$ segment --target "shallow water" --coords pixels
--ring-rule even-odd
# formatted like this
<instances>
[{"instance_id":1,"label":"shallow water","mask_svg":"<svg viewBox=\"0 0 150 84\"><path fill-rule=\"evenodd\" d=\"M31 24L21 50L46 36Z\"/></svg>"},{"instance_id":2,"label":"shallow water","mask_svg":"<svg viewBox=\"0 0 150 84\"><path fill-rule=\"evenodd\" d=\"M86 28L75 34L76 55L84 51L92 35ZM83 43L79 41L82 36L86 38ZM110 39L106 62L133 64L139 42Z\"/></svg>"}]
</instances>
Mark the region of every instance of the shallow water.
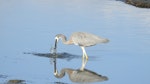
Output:
<instances>
[{"instance_id":1,"label":"shallow water","mask_svg":"<svg viewBox=\"0 0 150 84\"><path fill-rule=\"evenodd\" d=\"M64 34L69 38L72 32L80 31L89 32L97 35L103 37L107 38L111 41L106 44L102 44L91 47L86 48L89 59L85 67L85 68L102 75L107 76L109 80L101 82L97 82L94 84L109 84L107 83L116 84L128 84L126 83L135 84L150 84L150 72L149 74L150 69L149 65L150 63L149 58L150 60L150 28L150 9L139 8L126 4L122 1L110 0L81 0L63 0L59 1L55 0L15 0L1 0L0 3L0 41L0 84L6 83L10 80L23 80L28 84L70 84L74 83L69 79L67 73L63 78L59 79L56 78L53 73L54 71L53 60L51 56L50 50L54 45L54 38L56 34L60 33ZM80 47L72 45L65 45L59 42L57 52L58 55L57 60L57 68L59 72L63 68L79 69L82 64L82 52Z\"/></svg>"}]
</instances>

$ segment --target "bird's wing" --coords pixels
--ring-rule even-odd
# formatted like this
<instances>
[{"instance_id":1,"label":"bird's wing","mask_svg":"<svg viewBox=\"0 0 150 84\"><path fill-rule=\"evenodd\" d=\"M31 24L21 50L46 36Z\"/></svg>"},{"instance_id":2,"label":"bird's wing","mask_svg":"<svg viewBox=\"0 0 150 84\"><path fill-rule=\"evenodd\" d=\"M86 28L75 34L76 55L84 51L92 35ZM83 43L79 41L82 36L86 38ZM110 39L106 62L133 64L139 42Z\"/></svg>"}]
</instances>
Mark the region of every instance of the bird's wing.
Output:
<instances>
[{"instance_id":1,"label":"bird's wing","mask_svg":"<svg viewBox=\"0 0 150 84\"><path fill-rule=\"evenodd\" d=\"M86 47L89 46L96 45L96 44L101 42L102 38L99 37L95 35L89 33L81 32L75 32L77 33L73 33L71 37L73 42L75 43L73 44L77 44L77 45Z\"/></svg>"}]
</instances>

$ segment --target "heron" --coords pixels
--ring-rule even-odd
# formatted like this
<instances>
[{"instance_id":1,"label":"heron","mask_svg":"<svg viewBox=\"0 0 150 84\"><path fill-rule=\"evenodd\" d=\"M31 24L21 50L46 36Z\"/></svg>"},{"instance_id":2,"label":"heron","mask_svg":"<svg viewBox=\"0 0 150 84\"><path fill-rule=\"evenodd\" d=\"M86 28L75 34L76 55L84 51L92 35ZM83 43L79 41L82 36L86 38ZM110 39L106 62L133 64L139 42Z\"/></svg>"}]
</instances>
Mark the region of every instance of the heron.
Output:
<instances>
[{"instance_id":1,"label":"heron","mask_svg":"<svg viewBox=\"0 0 150 84\"><path fill-rule=\"evenodd\" d=\"M84 59L88 60L88 56L85 50L85 47L93 46L100 43L105 43L109 42L109 40L105 38L103 38L99 36L89 33L85 32L76 32L72 33L72 34L69 40L67 40L66 36L62 34L57 34L55 37L55 44L54 48L56 51L58 41L60 40L58 39L61 39L63 43L68 45L73 44L80 46L82 50L83 54L82 58L86 58ZM85 65L83 65L82 69L83 71L83 69Z\"/></svg>"},{"instance_id":2,"label":"heron","mask_svg":"<svg viewBox=\"0 0 150 84\"><path fill-rule=\"evenodd\" d=\"M95 82L99 82L108 80L109 79L105 76L103 76L94 72L90 70L86 69L83 71L79 69L77 69L65 68L61 69L60 74L58 71L56 65L56 59L55 57L53 63L54 61L54 76L57 78L61 78L65 76L65 72L66 73L68 74L70 79L72 82L83 83Z\"/></svg>"}]
</instances>

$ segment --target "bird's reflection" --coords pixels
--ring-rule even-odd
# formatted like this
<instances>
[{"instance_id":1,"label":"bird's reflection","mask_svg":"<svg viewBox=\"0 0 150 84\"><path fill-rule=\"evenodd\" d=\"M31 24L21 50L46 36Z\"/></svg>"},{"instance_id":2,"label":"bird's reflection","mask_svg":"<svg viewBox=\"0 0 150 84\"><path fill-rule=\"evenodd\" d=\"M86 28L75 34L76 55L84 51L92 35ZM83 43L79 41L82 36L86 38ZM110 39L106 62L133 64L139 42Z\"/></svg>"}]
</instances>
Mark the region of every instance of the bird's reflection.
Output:
<instances>
[{"instance_id":1,"label":"bird's reflection","mask_svg":"<svg viewBox=\"0 0 150 84\"><path fill-rule=\"evenodd\" d=\"M56 58L53 58L54 66L54 76L57 78L61 78L65 76L65 72L66 73L70 76L69 77L72 82L81 83L86 83L95 82L99 82L108 80L109 79L105 76L103 76L92 71L87 69L82 70L80 69L75 69L67 68L63 68L60 72L60 73L57 71Z\"/></svg>"}]
</instances>

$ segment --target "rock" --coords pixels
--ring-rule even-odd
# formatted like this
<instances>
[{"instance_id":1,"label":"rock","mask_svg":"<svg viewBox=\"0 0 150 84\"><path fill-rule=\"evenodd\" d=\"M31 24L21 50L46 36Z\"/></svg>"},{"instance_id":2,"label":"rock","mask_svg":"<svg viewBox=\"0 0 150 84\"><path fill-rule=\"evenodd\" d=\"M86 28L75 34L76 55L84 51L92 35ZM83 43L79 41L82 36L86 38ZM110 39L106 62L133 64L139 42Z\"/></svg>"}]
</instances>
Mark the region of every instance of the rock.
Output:
<instances>
[{"instance_id":1,"label":"rock","mask_svg":"<svg viewBox=\"0 0 150 84\"><path fill-rule=\"evenodd\" d=\"M146 8L150 8L150 0L125 0L126 3L133 5L137 7Z\"/></svg>"},{"instance_id":2,"label":"rock","mask_svg":"<svg viewBox=\"0 0 150 84\"><path fill-rule=\"evenodd\" d=\"M25 81L26 80L22 80L15 79L11 80L7 80L9 81L5 84L26 84Z\"/></svg>"}]
</instances>

